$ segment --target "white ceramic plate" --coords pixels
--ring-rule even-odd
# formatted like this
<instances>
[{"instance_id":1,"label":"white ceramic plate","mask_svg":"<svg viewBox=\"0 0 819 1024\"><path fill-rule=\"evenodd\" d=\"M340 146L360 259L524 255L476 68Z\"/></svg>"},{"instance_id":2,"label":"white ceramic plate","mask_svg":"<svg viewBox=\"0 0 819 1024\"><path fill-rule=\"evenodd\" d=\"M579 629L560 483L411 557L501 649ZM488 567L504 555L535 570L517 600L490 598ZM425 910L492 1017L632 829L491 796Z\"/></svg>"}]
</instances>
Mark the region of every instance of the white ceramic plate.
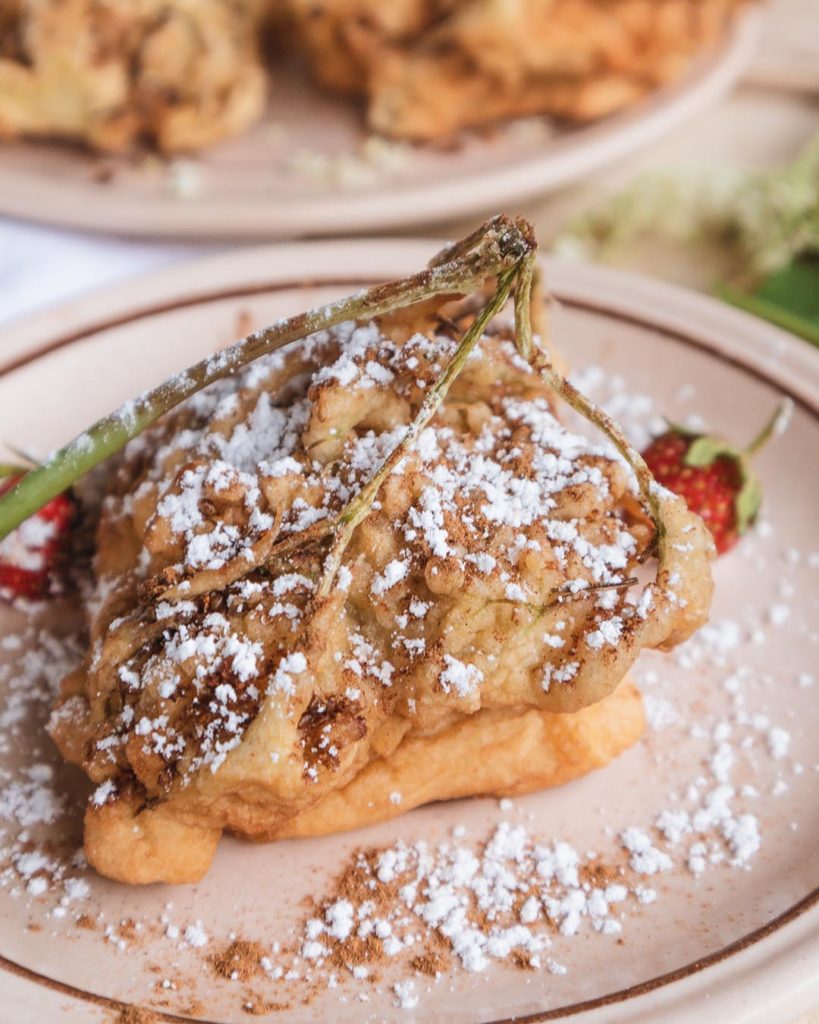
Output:
<instances>
[{"instance_id":1,"label":"white ceramic plate","mask_svg":"<svg viewBox=\"0 0 819 1024\"><path fill-rule=\"evenodd\" d=\"M696 878L673 848L674 869L644 881L658 892L654 903L624 906L620 938L584 929L575 937L554 936L552 954L568 968L564 976L497 965L480 975L456 971L437 982L416 977L419 1004L412 1012L395 1008L387 973L377 985L345 979L338 989L320 989L307 1006L300 983L253 980L252 998L289 1005L266 1020L499 1022L511 1019L680 1024L698 1019L740 1024L786 1021L819 1002L819 817L815 795L819 726L816 685L799 675L815 671L817 568L815 513L819 500L815 460L819 437L819 358L807 345L710 300L633 276L551 262L545 270L560 305L551 318L555 339L576 367L601 366L608 381L596 393L620 404L632 431L661 411L676 420L695 412L738 439L749 436L783 392L797 405L789 430L758 461L768 494L764 526L716 566L717 592L710 640L696 639L681 656L650 654L641 658L635 675L654 704L655 725L640 743L604 770L562 788L516 800L511 810L487 799L435 805L358 833L257 847L225 839L209 876L196 887L126 888L75 870L91 886L88 897L72 902L62 918L52 913L61 892L28 895L8 856L20 847L19 828L0 818L0 1022L127 1022L123 1003L153 1008L161 1021L239 1022L251 1019L242 1008L249 986L215 977L205 958L225 946L230 932L271 945L303 917L303 897L322 893L353 848L444 837L459 823L475 838L487 835L500 820L520 822L542 839L563 838L582 850L606 848L627 823L650 829L655 814L708 768L714 725L739 707L770 720L733 727L737 761L731 783L755 787L735 800L760 822L761 847L744 870L716 864ZM437 247L425 241L343 242L249 250L175 269L17 324L0 337L0 437L44 452L136 392L235 337L239 316L259 324L372 281L418 268ZM34 762L54 763L59 786L83 790L75 773L59 769L35 709L18 719L9 712L14 673L0 687L0 809L7 784ZM199 951L164 936L163 913L181 928L200 919L211 941ZM77 843L79 805L51 827L55 842ZM781 726L791 737L784 757L771 757L767 730ZM24 627L24 615L0 608L0 633L7 638ZM142 935L126 927L126 949L104 938L107 924L121 937L123 918L141 923ZM3 662L21 657L8 641L0 641ZM92 930L76 926L77 914L100 919ZM178 989L160 987L169 976ZM725 686L741 669L742 681Z\"/></svg>"},{"instance_id":2,"label":"white ceramic plate","mask_svg":"<svg viewBox=\"0 0 819 1024\"><path fill-rule=\"evenodd\" d=\"M364 139L360 110L349 102L324 96L297 75L282 71L268 120L241 138L217 146L178 174L156 161L139 166L95 157L76 149L55 144L15 143L0 146L0 212L66 226L148 236L279 238L296 236L362 233L452 219L526 200L572 182L651 143L710 106L733 85L753 57L762 14L754 7L739 17L717 49L697 62L683 81L629 110L588 127L553 131L537 119L511 124L485 137L470 134L458 150L440 151L427 146L389 154L375 168L356 159L339 162L338 156L359 152ZM315 155L307 161L293 157L301 152ZM181 182L184 199L173 182Z\"/></svg>"}]
</instances>

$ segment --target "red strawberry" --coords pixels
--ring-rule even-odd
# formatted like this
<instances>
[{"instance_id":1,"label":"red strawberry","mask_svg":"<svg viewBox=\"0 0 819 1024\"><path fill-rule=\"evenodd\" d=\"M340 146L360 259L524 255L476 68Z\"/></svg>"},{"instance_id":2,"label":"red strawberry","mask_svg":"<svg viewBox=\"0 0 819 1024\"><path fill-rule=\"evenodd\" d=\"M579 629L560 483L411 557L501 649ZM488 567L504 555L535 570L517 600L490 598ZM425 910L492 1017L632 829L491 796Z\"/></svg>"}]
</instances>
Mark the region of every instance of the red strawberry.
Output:
<instances>
[{"instance_id":1,"label":"red strawberry","mask_svg":"<svg viewBox=\"0 0 819 1024\"><path fill-rule=\"evenodd\" d=\"M65 492L49 502L0 542L0 594L9 598L21 597L35 599L45 597L52 588L55 578L55 572L64 537L75 514L74 500ZM0 494L10 489L20 478L19 474L0 480Z\"/></svg>"},{"instance_id":2,"label":"red strawberry","mask_svg":"<svg viewBox=\"0 0 819 1024\"><path fill-rule=\"evenodd\" d=\"M779 408L760 434L744 451L720 438L688 431L675 425L652 441L643 453L647 465L658 482L684 499L691 510L699 514L711 531L719 555L732 549L739 538L756 520L762 500L761 486L750 465L750 459L784 423L787 405Z\"/></svg>"}]
</instances>

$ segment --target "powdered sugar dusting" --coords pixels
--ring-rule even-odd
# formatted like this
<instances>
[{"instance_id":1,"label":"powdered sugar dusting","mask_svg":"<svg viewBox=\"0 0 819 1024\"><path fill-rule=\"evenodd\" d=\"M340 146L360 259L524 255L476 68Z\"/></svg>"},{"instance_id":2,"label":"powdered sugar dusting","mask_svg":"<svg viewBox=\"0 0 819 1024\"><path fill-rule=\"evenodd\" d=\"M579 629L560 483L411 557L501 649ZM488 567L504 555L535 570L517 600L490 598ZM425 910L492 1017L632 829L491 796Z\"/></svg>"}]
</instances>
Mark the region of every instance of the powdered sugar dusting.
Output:
<instances>
[{"instance_id":1,"label":"powdered sugar dusting","mask_svg":"<svg viewBox=\"0 0 819 1024\"><path fill-rule=\"evenodd\" d=\"M301 909L288 906L290 883L276 877L277 849L270 848L270 898L260 912L257 892L243 900L242 879L233 879L237 918L227 921L172 892L161 896L180 903L135 921L105 914L110 885L100 882L77 855L79 810L41 728L57 685L80 651L35 623L3 638L0 825L4 829L0 894L45 923L48 942L63 941L64 929L90 917L110 956L124 968L144 933L165 972L149 981L176 1012L184 1012L180 982L170 966L183 963L207 979L202 991L228 987L244 1005L251 999L240 979L212 981L208 959L251 920L264 947L254 1004L290 1004L329 991L332 1000L371 1002L376 1016L386 1007L423 1016L449 984L494 985L497 966L522 966L520 981L563 999L564 985L588 964L588 949L604 961L621 941L628 956L642 923L667 925L666 910L680 907L679 893L697 906L723 902L760 878L760 862L797 821L795 793L807 793L818 768L805 755L804 723L790 713L789 702L816 686L811 666L779 673L769 652L776 644L805 642L809 628L793 592L786 591L798 572L813 571L808 557L766 529L750 536L725 572L738 572L764 556L777 566L777 586L756 574L748 606L718 606L710 625L672 655L647 654L635 672L646 696L649 730L641 746L583 791L573 786L572 800L586 800L589 792L606 795L592 843L571 815L554 825L567 791L487 805L480 828L455 825L448 835L426 838L428 819L411 817L401 826L411 835L339 859L339 850L360 846L359 837L316 841L328 850L309 914L292 929ZM181 659L208 659L245 686L265 686L268 671L252 641L234 635L228 612L214 613L207 642L184 627L191 608L183 601L157 606L157 621L176 632L171 645ZM523 529L532 506L528 495L479 466L472 478L485 512ZM276 434L275 413L259 409L260 432L237 441L226 459L239 474L250 472L255 459L270 457L283 475L295 471L281 431L275 450L257 448L265 431ZM449 485L443 473L417 507L415 527L444 558L454 545L442 513ZM172 514L181 542L202 560L242 555L226 534L197 552L198 524L182 495ZM391 669L360 633L350 651L349 700L358 700L361 676L377 672L385 693L390 692ZM467 700L486 681L465 653L441 660L438 682ZM280 618L296 622L313 583L297 573L277 579ZM270 675L270 683L283 697L311 667L295 644ZM374 598L389 597L412 570L399 550L370 581ZM651 778L654 800L636 809L608 780ZM231 681L213 693L222 725L241 727ZM616 577L620 555L615 549L593 558L588 576ZM617 615L603 616L590 645L617 645ZM543 674L544 690L571 681L574 663L563 660ZM411 643L410 627L431 612L425 602L412 601L398 632ZM174 742L160 716L146 716L144 733ZM231 602L254 601L256 583L244 582L231 594ZM492 573L501 568L487 556L468 563L471 572ZM224 476L202 486L249 486L240 476ZM114 788L110 779L96 787L94 801L103 806ZM325 876L347 870L345 892L336 892ZM457 823L468 810L458 803L438 816ZM367 390L390 384L365 367ZM552 529L571 550L572 529L556 525ZM433 461L440 442L431 436L421 449ZM513 556L502 568L511 574L503 588L515 587ZM629 407L644 424L648 408ZM361 447L366 466L375 444ZM210 764L217 763L223 750L214 745ZM516 557L526 557L525 536ZM146 984L145 1002L156 999ZM69 701L59 714L74 713Z\"/></svg>"}]
</instances>

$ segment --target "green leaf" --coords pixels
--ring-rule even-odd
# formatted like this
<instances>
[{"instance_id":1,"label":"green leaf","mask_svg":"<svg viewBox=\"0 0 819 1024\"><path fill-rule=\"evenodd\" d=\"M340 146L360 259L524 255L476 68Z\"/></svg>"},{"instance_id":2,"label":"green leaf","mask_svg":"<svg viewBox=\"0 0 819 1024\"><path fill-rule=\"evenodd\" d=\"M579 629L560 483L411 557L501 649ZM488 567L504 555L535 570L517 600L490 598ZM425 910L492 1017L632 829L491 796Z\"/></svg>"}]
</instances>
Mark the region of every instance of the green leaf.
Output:
<instances>
[{"instance_id":1,"label":"green leaf","mask_svg":"<svg viewBox=\"0 0 819 1024\"><path fill-rule=\"evenodd\" d=\"M757 297L785 308L795 315L814 321L819 328L819 254L802 255L764 281L756 290Z\"/></svg>"},{"instance_id":2,"label":"green leaf","mask_svg":"<svg viewBox=\"0 0 819 1024\"><path fill-rule=\"evenodd\" d=\"M689 447L684 460L687 466L704 467L712 465L719 456L726 456L739 459L740 454L736 447L722 439L705 435L697 438Z\"/></svg>"},{"instance_id":3,"label":"green leaf","mask_svg":"<svg viewBox=\"0 0 819 1024\"><path fill-rule=\"evenodd\" d=\"M802 255L769 277L752 293L740 292L726 285L718 285L714 290L716 295L735 306L769 321L819 346L819 255L813 253Z\"/></svg>"}]
</instances>

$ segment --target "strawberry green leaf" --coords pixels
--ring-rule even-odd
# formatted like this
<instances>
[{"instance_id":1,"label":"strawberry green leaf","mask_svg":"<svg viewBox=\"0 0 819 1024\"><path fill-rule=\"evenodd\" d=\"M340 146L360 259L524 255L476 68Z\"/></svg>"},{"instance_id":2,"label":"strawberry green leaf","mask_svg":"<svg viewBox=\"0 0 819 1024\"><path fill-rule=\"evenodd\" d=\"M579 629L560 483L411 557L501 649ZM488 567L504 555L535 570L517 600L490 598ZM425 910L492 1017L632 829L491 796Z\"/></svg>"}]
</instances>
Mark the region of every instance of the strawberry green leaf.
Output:
<instances>
[{"instance_id":1,"label":"strawberry green leaf","mask_svg":"<svg viewBox=\"0 0 819 1024\"><path fill-rule=\"evenodd\" d=\"M718 457L723 456L739 458L740 454L736 447L722 439L704 435L694 440L688 449L684 461L687 466L704 467L711 466Z\"/></svg>"}]
</instances>

